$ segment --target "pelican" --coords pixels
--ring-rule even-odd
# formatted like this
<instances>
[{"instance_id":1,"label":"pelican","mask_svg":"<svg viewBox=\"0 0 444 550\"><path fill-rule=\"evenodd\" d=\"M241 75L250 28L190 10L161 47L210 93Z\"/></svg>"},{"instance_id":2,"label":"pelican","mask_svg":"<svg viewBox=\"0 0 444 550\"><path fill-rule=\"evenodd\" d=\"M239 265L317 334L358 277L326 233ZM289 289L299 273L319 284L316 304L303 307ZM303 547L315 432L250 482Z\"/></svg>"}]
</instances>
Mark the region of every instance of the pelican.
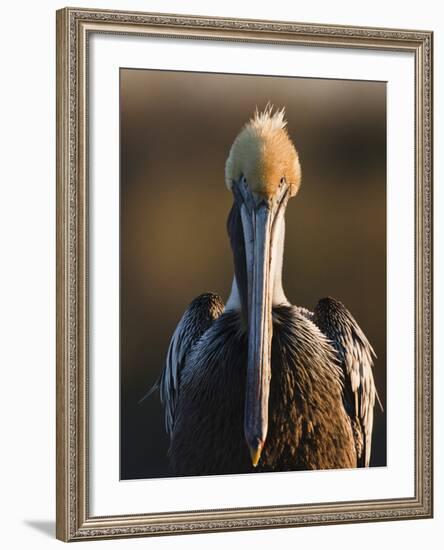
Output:
<instances>
[{"instance_id":1,"label":"pelican","mask_svg":"<svg viewBox=\"0 0 444 550\"><path fill-rule=\"evenodd\" d=\"M298 154L287 132L284 109L276 110L269 104L262 112L256 111L237 136L232 145L225 165L225 184L234 197L226 227L233 254L234 272L231 293L225 305L217 294L205 293L194 299L184 313L172 336L163 371L154 387L159 390L165 414L165 426L170 438L169 459L173 473L180 476L316 469L368 467L370 463L374 405L377 394L372 370L375 353L367 338L353 317L340 301L330 297L321 299L312 311L290 304L283 289L282 276L286 207L289 199L297 194L302 179Z\"/></svg>"}]
</instances>

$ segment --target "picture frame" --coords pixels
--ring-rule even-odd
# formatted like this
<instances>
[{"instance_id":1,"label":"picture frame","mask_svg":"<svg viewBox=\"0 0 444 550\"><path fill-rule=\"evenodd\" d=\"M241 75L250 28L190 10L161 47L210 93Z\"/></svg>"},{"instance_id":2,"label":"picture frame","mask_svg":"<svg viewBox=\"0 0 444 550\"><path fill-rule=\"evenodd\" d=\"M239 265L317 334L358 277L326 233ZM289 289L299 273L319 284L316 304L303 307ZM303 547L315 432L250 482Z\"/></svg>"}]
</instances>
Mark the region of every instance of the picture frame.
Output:
<instances>
[{"instance_id":1,"label":"picture frame","mask_svg":"<svg viewBox=\"0 0 444 550\"><path fill-rule=\"evenodd\" d=\"M433 89L432 72L433 32L427 31L389 29L238 19L71 8L57 10L57 388L56 523L57 539L68 541L107 538L212 532L375 521L429 518L433 515L432 408L432 100ZM412 188L405 186L405 194L412 193L414 235L412 234L414 269L412 273L412 364L412 453L411 496L393 495L383 498L342 499L250 506L229 505L174 510L170 506L147 512L95 513L91 487L98 469L91 454L91 438L99 437L96 429L91 430L90 419L94 407L91 396L97 385L91 377L90 355L95 336L91 331L91 281L96 276L91 269L91 221L97 207L96 197L91 201L91 183L94 178L92 144L97 148L97 136L92 137L90 95L97 82L89 73L91 39L96 36L111 37L185 41L189 43L217 43L222 47L234 44L266 47L310 48L321 56L332 50L383 54L398 53L409 55L413 69L412 90L412 118L414 125L411 173ZM170 479L170 487L178 480Z\"/></svg>"}]
</instances>

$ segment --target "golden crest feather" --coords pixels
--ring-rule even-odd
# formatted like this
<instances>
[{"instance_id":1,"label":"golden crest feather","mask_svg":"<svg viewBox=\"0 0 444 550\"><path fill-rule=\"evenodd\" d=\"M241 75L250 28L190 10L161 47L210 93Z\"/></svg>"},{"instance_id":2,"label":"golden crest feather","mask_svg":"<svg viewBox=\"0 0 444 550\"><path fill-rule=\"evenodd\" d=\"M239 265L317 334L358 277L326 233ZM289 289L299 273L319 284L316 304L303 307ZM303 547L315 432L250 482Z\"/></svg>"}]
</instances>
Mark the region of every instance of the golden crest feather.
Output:
<instances>
[{"instance_id":1,"label":"golden crest feather","mask_svg":"<svg viewBox=\"0 0 444 550\"><path fill-rule=\"evenodd\" d=\"M269 102L261 113L257 108L254 115L245 125L234 141L227 159L225 169L225 178L227 187L231 189L232 183L237 180L243 175L252 191L265 196L272 196L278 189L281 179L284 178L290 187L290 195L294 196L299 189L301 178L301 170L297 152L286 130L285 109L275 110Z\"/></svg>"}]
</instances>

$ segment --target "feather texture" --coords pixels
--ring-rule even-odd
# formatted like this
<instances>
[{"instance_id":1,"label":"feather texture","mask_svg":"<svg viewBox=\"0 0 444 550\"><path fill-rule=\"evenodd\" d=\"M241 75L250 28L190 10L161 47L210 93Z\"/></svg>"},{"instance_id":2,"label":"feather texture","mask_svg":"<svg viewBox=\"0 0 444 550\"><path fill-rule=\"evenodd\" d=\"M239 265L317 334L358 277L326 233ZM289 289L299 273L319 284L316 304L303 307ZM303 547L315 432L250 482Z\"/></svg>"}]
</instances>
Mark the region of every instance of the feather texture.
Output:
<instances>
[{"instance_id":1,"label":"feather texture","mask_svg":"<svg viewBox=\"0 0 444 550\"><path fill-rule=\"evenodd\" d=\"M222 299L218 295L211 293L205 293L194 299L184 313L175 330L171 339L167 354L165 365L158 384L161 400L165 410L165 424L167 433L171 435L174 426L175 414L180 387L180 381L186 357L194 345L208 329L214 321L222 313L224 306Z\"/></svg>"},{"instance_id":2,"label":"feather texture","mask_svg":"<svg viewBox=\"0 0 444 550\"><path fill-rule=\"evenodd\" d=\"M268 436L257 468L252 466L244 435L244 417L247 353L247 338L245 325L238 311L225 311L212 325L193 347L187 357L182 376L169 453L172 470L177 475L200 475L357 467L357 460L351 424L343 403L343 372L337 363L334 349L316 325L299 312L298 308L291 306L278 306L273 308L272 372L269 407L270 412Z\"/></svg>"},{"instance_id":3,"label":"feather texture","mask_svg":"<svg viewBox=\"0 0 444 550\"><path fill-rule=\"evenodd\" d=\"M351 418L360 464L367 467L370 465L374 407L375 398L378 398L373 375L373 365L376 355L370 343L354 318L341 302L330 297L319 300L314 312L313 320L332 343L335 349L344 372L346 384L344 390L344 398Z\"/></svg>"}]
</instances>

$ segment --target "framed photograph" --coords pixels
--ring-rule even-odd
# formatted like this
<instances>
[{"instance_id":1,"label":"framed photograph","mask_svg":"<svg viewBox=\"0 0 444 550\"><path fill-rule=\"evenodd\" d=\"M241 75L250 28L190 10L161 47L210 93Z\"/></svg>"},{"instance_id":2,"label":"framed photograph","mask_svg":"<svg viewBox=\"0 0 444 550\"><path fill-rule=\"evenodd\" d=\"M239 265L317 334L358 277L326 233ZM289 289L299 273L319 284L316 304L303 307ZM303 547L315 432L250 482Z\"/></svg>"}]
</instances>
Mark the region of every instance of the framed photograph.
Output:
<instances>
[{"instance_id":1,"label":"framed photograph","mask_svg":"<svg viewBox=\"0 0 444 550\"><path fill-rule=\"evenodd\" d=\"M57 537L63 541L432 517L432 32L67 8L57 11Z\"/></svg>"}]
</instances>

